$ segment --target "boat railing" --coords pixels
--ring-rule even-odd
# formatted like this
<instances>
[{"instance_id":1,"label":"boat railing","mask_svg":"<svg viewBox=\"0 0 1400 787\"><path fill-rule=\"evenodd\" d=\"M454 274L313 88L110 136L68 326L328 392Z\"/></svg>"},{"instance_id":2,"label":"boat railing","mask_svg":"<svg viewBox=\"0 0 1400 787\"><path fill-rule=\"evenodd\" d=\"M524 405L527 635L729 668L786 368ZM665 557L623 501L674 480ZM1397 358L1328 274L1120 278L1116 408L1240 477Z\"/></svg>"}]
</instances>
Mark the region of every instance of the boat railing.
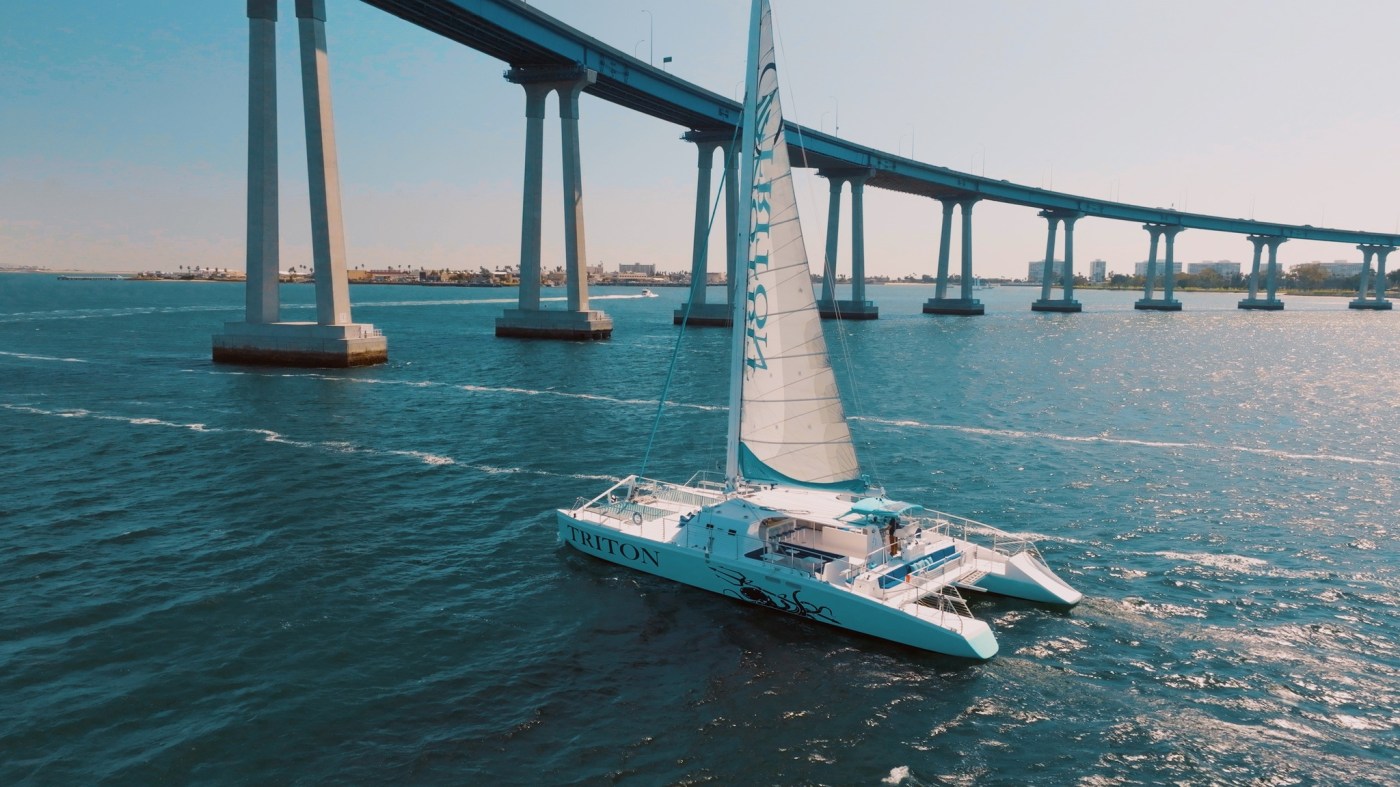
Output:
<instances>
[{"instance_id":1,"label":"boat railing","mask_svg":"<svg viewBox=\"0 0 1400 787\"><path fill-rule=\"evenodd\" d=\"M576 506L575 510L581 510L595 507L601 501L613 502L618 497L626 498L631 496L633 483L638 478L634 474L624 478L595 497L581 504ZM626 487L626 492L620 495L617 490Z\"/></svg>"},{"instance_id":2,"label":"boat railing","mask_svg":"<svg viewBox=\"0 0 1400 787\"><path fill-rule=\"evenodd\" d=\"M694 515L692 511L677 512L665 504L670 503L697 508L712 505L725 499L723 491L688 484L678 484L632 475L623 479L591 499L577 498L573 510L581 513L586 512L614 521L621 527L652 527L660 523L663 540L672 541L680 529L688 524Z\"/></svg>"},{"instance_id":3,"label":"boat railing","mask_svg":"<svg viewBox=\"0 0 1400 787\"><path fill-rule=\"evenodd\" d=\"M943 579L914 575L908 577L896 587L878 591L883 599L897 603L901 610L919 617L930 619L942 626L961 631L964 620L973 617L969 607L956 586Z\"/></svg>"},{"instance_id":4,"label":"boat railing","mask_svg":"<svg viewBox=\"0 0 1400 787\"><path fill-rule=\"evenodd\" d=\"M898 555L887 545L865 555L863 558L859 557L853 559L853 563L856 564L857 573L862 573L889 562L891 558Z\"/></svg>"},{"instance_id":5,"label":"boat railing","mask_svg":"<svg viewBox=\"0 0 1400 787\"><path fill-rule=\"evenodd\" d=\"M974 618L965 600L954 586L949 585L925 594L919 595L901 607L905 611L921 617L931 613L937 613L939 625L961 631L964 620Z\"/></svg>"},{"instance_id":6,"label":"boat railing","mask_svg":"<svg viewBox=\"0 0 1400 787\"><path fill-rule=\"evenodd\" d=\"M711 545L712 554L735 558L748 557L760 559L771 568L803 577L824 578L828 576L827 565L837 564L831 576L838 575L842 567L839 561L828 560L812 555L806 556L785 552L776 548L776 542L770 539L762 539L748 536L723 539L732 545L732 555L728 548L716 548L719 544Z\"/></svg>"},{"instance_id":7,"label":"boat railing","mask_svg":"<svg viewBox=\"0 0 1400 787\"><path fill-rule=\"evenodd\" d=\"M593 508L602 502L613 503L621 500L644 503L650 499L698 506L711 505L724 499L723 492L704 485L688 483L683 485L631 475L622 479L595 497L587 500L576 508Z\"/></svg>"},{"instance_id":8,"label":"boat railing","mask_svg":"<svg viewBox=\"0 0 1400 787\"><path fill-rule=\"evenodd\" d=\"M722 495L717 494L710 491L664 484L647 491L657 500L691 506L701 507L711 505L722 500Z\"/></svg>"},{"instance_id":9,"label":"boat railing","mask_svg":"<svg viewBox=\"0 0 1400 787\"><path fill-rule=\"evenodd\" d=\"M710 470L697 471L683 486L698 488L714 492L724 492L726 487L725 477L722 473Z\"/></svg>"},{"instance_id":10,"label":"boat railing","mask_svg":"<svg viewBox=\"0 0 1400 787\"><path fill-rule=\"evenodd\" d=\"M927 510L915 518L915 522L926 530L931 529L951 537L986 545L997 551L1012 557L1026 551L1039 560L1041 556L1033 540L1024 536L1011 533L978 521L939 511Z\"/></svg>"},{"instance_id":11,"label":"boat railing","mask_svg":"<svg viewBox=\"0 0 1400 787\"><path fill-rule=\"evenodd\" d=\"M960 573L970 556L962 552L952 551L943 558L925 566L918 565L931 554L931 550L921 549L914 551L908 546L897 552L887 545L870 553L863 558L852 558L853 576L874 570L883 565L891 563L898 564L907 562L916 569L911 573L903 575L928 584L938 584L945 575Z\"/></svg>"}]
</instances>

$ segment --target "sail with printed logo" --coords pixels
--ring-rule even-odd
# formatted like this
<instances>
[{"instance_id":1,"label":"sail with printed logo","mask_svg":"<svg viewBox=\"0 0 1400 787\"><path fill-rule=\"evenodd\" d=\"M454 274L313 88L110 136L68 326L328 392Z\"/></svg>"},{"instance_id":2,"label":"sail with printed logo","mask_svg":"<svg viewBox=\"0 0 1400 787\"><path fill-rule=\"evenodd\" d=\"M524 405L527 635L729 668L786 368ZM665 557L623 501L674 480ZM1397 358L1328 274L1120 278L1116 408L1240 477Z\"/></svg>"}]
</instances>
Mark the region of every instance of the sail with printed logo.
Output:
<instances>
[{"instance_id":1,"label":"sail with printed logo","mask_svg":"<svg viewBox=\"0 0 1400 787\"><path fill-rule=\"evenodd\" d=\"M735 302L734 323L744 328L735 332L735 364L732 370L728 476L731 483L740 480L859 490L865 488L828 354L814 293L795 197L780 103L769 4L763 0L760 22L749 43L757 49L757 67L750 70L748 92L758 100L746 103L744 129L749 130L741 167L740 194L751 194L751 200L740 200L738 259L748 260L739 283L746 297Z\"/></svg>"},{"instance_id":2,"label":"sail with printed logo","mask_svg":"<svg viewBox=\"0 0 1400 787\"><path fill-rule=\"evenodd\" d=\"M558 510L559 539L587 555L769 609L936 652L976 659L990 659L999 649L992 627L971 615L961 591L996 594L1073 607L1083 596L1054 574L1031 542L996 528L890 498L865 486L827 353L798 220L778 92L768 0L753 0L750 19L748 84L740 136L736 257L745 261L735 277L726 473L722 483L703 470L681 485L630 474L592 498Z\"/></svg>"}]
</instances>

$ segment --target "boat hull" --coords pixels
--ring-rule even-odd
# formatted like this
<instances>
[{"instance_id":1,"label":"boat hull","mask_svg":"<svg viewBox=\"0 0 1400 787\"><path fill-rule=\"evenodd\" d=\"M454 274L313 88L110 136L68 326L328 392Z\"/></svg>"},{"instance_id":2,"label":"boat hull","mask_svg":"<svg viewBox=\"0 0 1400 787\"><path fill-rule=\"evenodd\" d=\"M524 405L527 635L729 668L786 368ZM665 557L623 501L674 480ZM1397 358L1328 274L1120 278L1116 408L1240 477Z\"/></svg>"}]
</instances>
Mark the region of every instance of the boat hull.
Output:
<instances>
[{"instance_id":1,"label":"boat hull","mask_svg":"<svg viewBox=\"0 0 1400 787\"><path fill-rule=\"evenodd\" d=\"M964 658L987 660L998 652L998 644L989 625L973 618L941 613L943 625L799 573L785 572L756 560L718 555L697 545L656 541L576 519L562 510L558 511L559 539L585 554L751 604L922 649ZM929 609L926 614L940 615Z\"/></svg>"},{"instance_id":2,"label":"boat hull","mask_svg":"<svg viewBox=\"0 0 1400 787\"><path fill-rule=\"evenodd\" d=\"M1023 552L1008 559L1004 573L997 575L988 575L978 580L978 585L986 591L1005 596L1060 606L1072 607L1082 600L1082 593L1069 586L1047 566L1028 553Z\"/></svg>"}]
</instances>

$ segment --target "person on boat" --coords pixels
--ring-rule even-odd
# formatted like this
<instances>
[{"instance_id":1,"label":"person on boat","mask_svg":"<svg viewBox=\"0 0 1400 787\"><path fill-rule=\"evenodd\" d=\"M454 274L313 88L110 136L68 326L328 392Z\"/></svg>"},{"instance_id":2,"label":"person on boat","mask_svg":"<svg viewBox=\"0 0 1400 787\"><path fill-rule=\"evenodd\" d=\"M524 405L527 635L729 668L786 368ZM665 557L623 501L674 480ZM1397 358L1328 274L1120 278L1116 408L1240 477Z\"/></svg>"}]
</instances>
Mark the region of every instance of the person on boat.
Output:
<instances>
[{"instance_id":1,"label":"person on boat","mask_svg":"<svg viewBox=\"0 0 1400 787\"><path fill-rule=\"evenodd\" d=\"M900 525L900 521L897 515L890 518L887 529L887 540L889 551L891 557L899 555L899 546L896 532Z\"/></svg>"}]
</instances>

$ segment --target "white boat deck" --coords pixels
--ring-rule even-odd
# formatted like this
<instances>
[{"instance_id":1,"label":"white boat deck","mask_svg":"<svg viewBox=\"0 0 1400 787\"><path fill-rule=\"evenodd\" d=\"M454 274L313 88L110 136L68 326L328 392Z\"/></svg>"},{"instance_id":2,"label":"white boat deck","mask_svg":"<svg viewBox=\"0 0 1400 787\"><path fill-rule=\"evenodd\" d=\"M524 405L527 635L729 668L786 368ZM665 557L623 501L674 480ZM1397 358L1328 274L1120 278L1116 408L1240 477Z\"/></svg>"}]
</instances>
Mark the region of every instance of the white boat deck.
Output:
<instances>
[{"instance_id":1,"label":"white boat deck","mask_svg":"<svg viewBox=\"0 0 1400 787\"><path fill-rule=\"evenodd\" d=\"M869 525L843 519L851 511L852 497L842 493L786 487L750 488L733 497L714 488L629 479L591 501L582 502L570 515L649 541L712 551L713 556L736 561L753 560L763 564L769 574L820 582L946 626L957 624L948 617L971 617L957 588L977 589L974 579L1005 570L1005 555L953 535L951 522L942 515L910 517L896 552L885 546L870 550ZM717 542L708 523L728 537ZM748 514L747 519L733 518L732 510Z\"/></svg>"}]
</instances>

